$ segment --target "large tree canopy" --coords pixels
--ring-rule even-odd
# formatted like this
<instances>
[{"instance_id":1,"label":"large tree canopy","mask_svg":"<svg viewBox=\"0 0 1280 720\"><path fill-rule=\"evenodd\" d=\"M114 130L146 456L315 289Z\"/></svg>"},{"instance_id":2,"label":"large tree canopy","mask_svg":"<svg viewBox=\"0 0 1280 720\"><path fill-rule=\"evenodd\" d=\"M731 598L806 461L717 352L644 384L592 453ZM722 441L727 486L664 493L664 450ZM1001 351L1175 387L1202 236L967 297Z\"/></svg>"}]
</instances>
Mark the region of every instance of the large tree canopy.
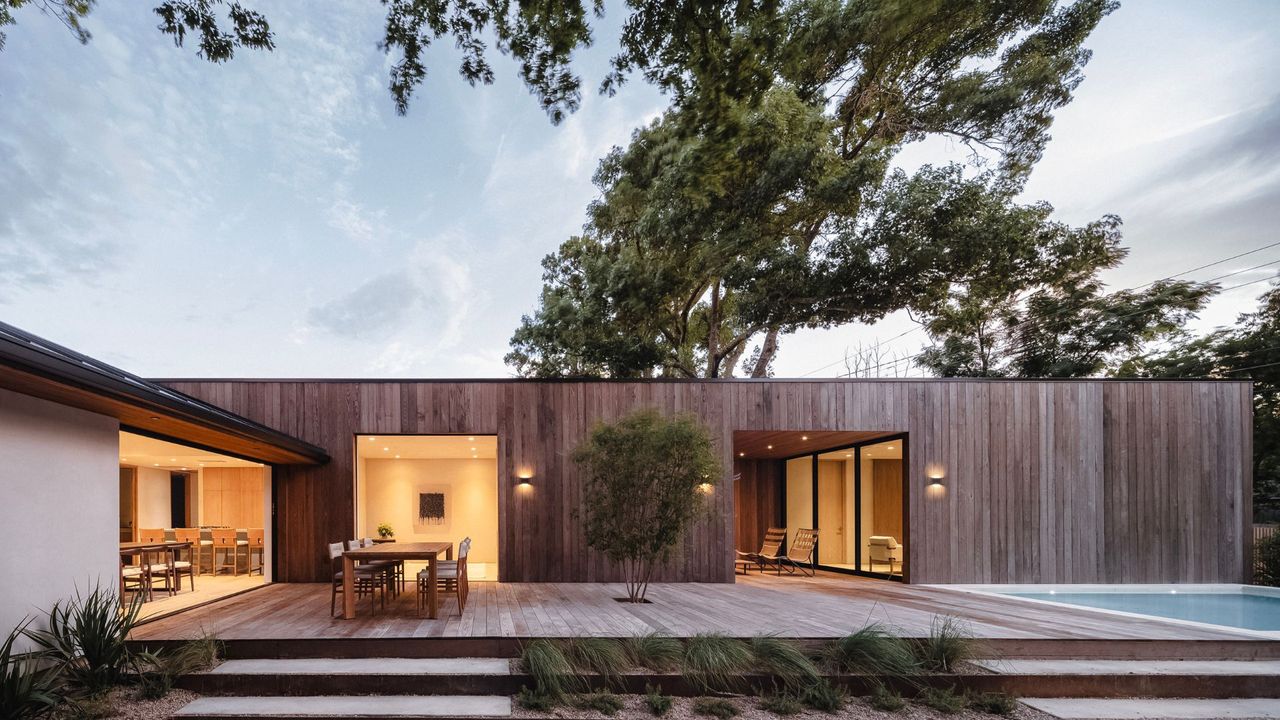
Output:
<instances>
[{"instance_id":1,"label":"large tree canopy","mask_svg":"<svg viewBox=\"0 0 1280 720\"><path fill-rule=\"evenodd\" d=\"M945 301L953 284L975 283L987 275L1030 284L1048 263L1059 263L1100 228L1073 229L1048 221L1047 205L1020 206L1013 199L1047 140L1053 110L1069 101L1089 54L1080 44L1113 4L1099 0L1085 0L1060 7L1042 1L942 3L803 1L750 13L743 10L715 15L727 32L654 42L643 65L622 63L617 72L639 68L676 97L672 110L603 160L595 178L602 196L590 209L586 230L544 261L544 287L539 308L515 333L508 361L524 375L764 375L782 335L795 329L873 320L902 307L924 312ZM973 168L927 167L913 175L891 171L890 162L903 145L930 137L947 137L973 148Z\"/></svg>"},{"instance_id":2,"label":"large tree canopy","mask_svg":"<svg viewBox=\"0 0 1280 720\"><path fill-rule=\"evenodd\" d=\"M870 120L873 132L928 132L940 124L974 142L1010 143L1024 151L1042 144L1049 110L1066 101L1085 56L1078 43L1113 5L1110 0L1081 0L1055 13L1053 0L1007 2L958 0L804 0L800 2L749 0L734 3L629 1L616 55L600 89L610 93L636 71L671 94L679 106L716 107L724 100L757 100L780 79L793 83L803 98L838 100L837 115L851 123ZM592 19L604 14L603 0L381 0L386 9L382 48L393 57L389 84L397 109L404 113L413 93L427 76L426 51L433 41L449 36L461 54L458 71L470 84L493 82L489 45L517 61L519 75L555 123L580 106L582 78L570 67L576 50L593 44ZM188 34L195 35L201 56L216 63L232 58L237 48L271 49L274 41L267 17L237 0L165 0L156 7L160 30L181 46ZM97 0L3 0L0 4L0 28L16 23L16 11L28 6L61 20L82 43L91 37L83 23ZM993 57L1003 47L1005 51L984 70L960 65L963 61ZM1011 152L1008 157L1021 163L1031 158ZM923 99L935 112L919 113Z\"/></svg>"}]
</instances>

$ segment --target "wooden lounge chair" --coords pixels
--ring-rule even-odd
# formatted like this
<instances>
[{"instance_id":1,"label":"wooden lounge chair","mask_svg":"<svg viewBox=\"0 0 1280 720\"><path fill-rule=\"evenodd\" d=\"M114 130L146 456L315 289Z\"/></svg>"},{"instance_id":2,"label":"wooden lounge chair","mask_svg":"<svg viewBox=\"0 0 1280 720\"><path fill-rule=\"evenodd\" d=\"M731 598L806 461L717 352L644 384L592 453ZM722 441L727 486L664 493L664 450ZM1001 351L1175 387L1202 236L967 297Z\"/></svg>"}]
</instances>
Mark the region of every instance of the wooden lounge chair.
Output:
<instances>
[{"instance_id":1,"label":"wooden lounge chair","mask_svg":"<svg viewBox=\"0 0 1280 720\"><path fill-rule=\"evenodd\" d=\"M798 569L805 575L811 576L815 574L812 562L818 534L817 529L808 529L802 528L797 530L791 549L784 555L779 554L771 556L765 555L760 556L762 563L774 564L778 575L784 567L791 575Z\"/></svg>"},{"instance_id":2,"label":"wooden lounge chair","mask_svg":"<svg viewBox=\"0 0 1280 720\"><path fill-rule=\"evenodd\" d=\"M759 552L750 552L736 551L738 564L743 566L744 572L749 563L755 563L763 571L765 564L763 558L781 555L787 532L785 528L771 527L767 529Z\"/></svg>"}]
</instances>

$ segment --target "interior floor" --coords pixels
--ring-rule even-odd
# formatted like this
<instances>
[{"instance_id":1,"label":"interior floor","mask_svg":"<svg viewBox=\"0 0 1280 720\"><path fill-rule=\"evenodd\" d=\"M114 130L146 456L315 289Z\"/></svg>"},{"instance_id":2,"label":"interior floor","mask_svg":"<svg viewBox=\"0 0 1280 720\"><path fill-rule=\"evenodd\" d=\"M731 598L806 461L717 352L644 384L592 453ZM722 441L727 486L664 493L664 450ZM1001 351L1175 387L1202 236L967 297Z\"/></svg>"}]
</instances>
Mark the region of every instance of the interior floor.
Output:
<instances>
[{"instance_id":1,"label":"interior floor","mask_svg":"<svg viewBox=\"0 0 1280 720\"><path fill-rule=\"evenodd\" d=\"M197 576L194 591L185 585L183 590L171 596L161 589L157 588L151 601L143 603L140 615L140 619L154 619L233 595L266 584L265 578L259 574L249 575L242 574L238 576L224 575L215 576L203 575Z\"/></svg>"}]
</instances>

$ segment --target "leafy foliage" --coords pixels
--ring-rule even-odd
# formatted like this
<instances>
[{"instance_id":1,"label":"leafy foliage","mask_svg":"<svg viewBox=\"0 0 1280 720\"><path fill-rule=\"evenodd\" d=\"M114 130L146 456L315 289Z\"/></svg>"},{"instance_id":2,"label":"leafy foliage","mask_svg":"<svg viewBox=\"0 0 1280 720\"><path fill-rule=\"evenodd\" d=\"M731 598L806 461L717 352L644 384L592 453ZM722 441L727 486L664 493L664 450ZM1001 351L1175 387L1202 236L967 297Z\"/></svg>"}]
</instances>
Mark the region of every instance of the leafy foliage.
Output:
<instances>
[{"instance_id":1,"label":"leafy foliage","mask_svg":"<svg viewBox=\"0 0 1280 720\"><path fill-rule=\"evenodd\" d=\"M949 287L991 277L1032 277L1054 258L1039 249L1063 233L1047 222L1045 207L1019 208L1012 199L1043 148L1054 110L1069 101L1088 56L1081 43L1113 5L1109 0L1083 0L1058 7L1038 0L964 3L940 14L927 4L886 0L873 3L800 2L707 8L698 44L663 36L632 48L619 70L644 69L647 78L674 93L675 107L601 162L595 179L602 198L592 205L584 233L544 260L544 285L537 311L516 329L506 361L524 376L764 376L782 335L801 328L874 321L897 309L928 310L944 302ZM890 172L890 161L902 146L929 137L949 137L971 147L980 175L968 178L961 168L926 168L914 176ZM689 18L646 5L643 20L679 29Z\"/></svg>"},{"instance_id":2,"label":"leafy foliage","mask_svg":"<svg viewBox=\"0 0 1280 720\"><path fill-rule=\"evenodd\" d=\"M684 655L684 644L678 639L655 632L627 638L624 641L628 655L633 665L657 671L669 670L678 666Z\"/></svg>"},{"instance_id":3,"label":"leafy foliage","mask_svg":"<svg viewBox=\"0 0 1280 720\"><path fill-rule=\"evenodd\" d=\"M706 427L690 414L665 418L653 410L642 410L611 424L598 424L572 456L582 470L583 488L582 517L587 544L621 567L631 602L643 602L651 576L658 565L669 560L686 531L705 505L703 487L712 487L721 473L719 460Z\"/></svg>"},{"instance_id":4,"label":"leafy foliage","mask_svg":"<svg viewBox=\"0 0 1280 720\"><path fill-rule=\"evenodd\" d=\"M965 710L967 702L964 696L955 692L953 688L940 688L924 687L916 698L919 703L945 714L956 714Z\"/></svg>"},{"instance_id":5,"label":"leafy foliage","mask_svg":"<svg viewBox=\"0 0 1280 720\"><path fill-rule=\"evenodd\" d=\"M1005 692L985 692L970 695L966 702L968 708L981 712L1008 717L1015 713L1018 705L1016 698Z\"/></svg>"},{"instance_id":6,"label":"leafy foliage","mask_svg":"<svg viewBox=\"0 0 1280 720\"><path fill-rule=\"evenodd\" d=\"M585 693L575 696L573 703L574 707L585 710L592 710L608 716L614 715L625 707L622 698L606 690Z\"/></svg>"},{"instance_id":7,"label":"leafy foliage","mask_svg":"<svg viewBox=\"0 0 1280 720\"><path fill-rule=\"evenodd\" d=\"M41 716L56 706L61 700L55 668L48 667L47 658L41 653L14 653L15 642L23 636L30 621L25 621L11 631L0 646L0 717L4 720L22 720Z\"/></svg>"},{"instance_id":8,"label":"leafy foliage","mask_svg":"<svg viewBox=\"0 0 1280 720\"><path fill-rule=\"evenodd\" d=\"M963 621L953 616L934 616L929 635L921 640L917 647L919 663L928 671L948 673L955 672L959 664L978 656L978 644Z\"/></svg>"},{"instance_id":9,"label":"leafy foliage","mask_svg":"<svg viewBox=\"0 0 1280 720\"><path fill-rule=\"evenodd\" d=\"M917 670L918 664L910 644L881 625L873 623L830 643L825 654L827 663L836 671L893 677L909 675Z\"/></svg>"},{"instance_id":10,"label":"leafy foliage","mask_svg":"<svg viewBox=\"0 0 1280 720\"><path fill-rule=\"evenodd\" d=\"M540 712L547 712L555 708L558 701L548 696L522 686L516 697L516 701L519 706L525 709Z\"/></svg>"},{"instance_id":11,"label":"leafy foliage","mask_svg":"<svg viewBox=\"0 0 1280 720\"><path fill-rule=\"evenodd\" d=\"M224 5L224 0L166 0L153 10L162 19L159 28L163 34L170 35L177 47L183 47L188 31L198 36L198 55L211 62L219 63L233 58L236 48L264 49L268 51L274 49L273 34L265 17L261 14L233 1L226 5L230 28L224 29L220 24L214 7Z\"/></svg>"},{"instance_id":12,"label":"leafy foliage","mask_svg":"<svg viewBox=\"0 0 1280 720\"><path fill-rule=\"evenodd\" d=\"M705 697L699 697L693 701L692 708L696 714L715 717L721 720L727 720L740 714L740 710L736 704L729 700L723 698Z\"/></svg>"},{"instance_id":13,"label":"leafy foliage","mask_svg":"<svg viewBox=\"0 0 1280 720\"><path fill-rule=\"evenodd\" d=\"M684 675L704 690L730 691L740 687L740 676L752 667L753 656L750 646L738 639L715 633L693 635L685 643Z\"/></svg>"},{"instance_id":14,"label":"leafy foliage","mask_svg":"<svg viewBox=\"0 0 1280 720\"><path fill-rule=\"evenodd\" d=\"M141 606L141 596L135 595L129 604L122 607L120 599L114 590L98 586L86 596L78 592L73 599L56 603L48 613L47 630L32 631L29 635L60 668L60 672L74 685L90 695L101 693L119 682L132 660L126 641L137 622Z\"/></svg>"},{"instance_id":15,"label":"leafy foliage","mask_svg":"<svg viewBox=\"0 0 1280 720\"><path fill-rule=\"evenodd\" d=\"M1151 353L1133 358L1118 369L1116 375L1142 377L1219 377L1254 381L1254 515L1257 522L1280 522L1280 286L1274 286L1261 297L1259 308L1254 312L1241 315L1233 326L1222 328L1196 339L1179 338L1164 352Z\"/></svg>"},{"instance_id":16,"label":"leafy foliage","mask_svg":"<svg viewBox=\"0 0 1280 720\"><path fill-rule=\"evenodd\" d=\"M761 694L758 704L759 708L779 716L789 716L798 714L803 711L803 705L796 696L788 693Z\"/></svg>"},{"instance_id":17,"label":"leafy foliage","mask_svg":"<svg viewBox=\"0 0 1280 720\"><path fill-rule=\"evenodd\" d=\"M139 683L139 695L145 699L155 699L163 697L173 689L177 680L185 675L210 669L215 666L223 650L222 642L206 631L198 638L187 641L171 651L144 652L134 654L131 662Z\"/></svg>"},{"instance_id":18,"label":"leafy foliage","mask_svg":"<svg viewBox=\"0 0 1280 720\"><path fill-rule=\"evenodd\" d=\"M1084 377L1113 368L1148 344L1171 337L1207 303L1217 286L1183 281L1160 281L1141 289L1106 292L1099 274L1120 264L1129 252L1120 246L1120 220L1112 216L1078 229L1047 221L1048 205L1025 208L1029 214L1042 215L1039 270L1021 275L984 277L952 288L948 301L923 312L925 327L935 343L917 358L918 364L940 376L1029 377Z\"/></svg>"},{"instance_id":19,"label":"leafy foliage","mask_svg":"<svg viewBox=\"0 0 1280 720\"><path fill-rule=\"evenodd\" d=\"M646 686L646 692L643 698L643 702L654 716L660 717L669 712L673 704L673 700L670 696L662 694L660 686L656 687Z\"/></svg>"},{"instance_id":20,"label":"leafy foliage","mask_svg":"<svg viewBox=\"0 0 1280 720\"><path fill-rule=\"evenodd\" d=\"M533 678L535 685L531 693L554 703L562 699L577 686L577 678L574 672L574 668L558 644L548 639L540 638L531 641L524 646L521 657L521 664L525 672Z\"/></svg>"},{"instance_id":21,"label":"leafy foliage","mask_svg":"<svg viewBox=\"0 0 1280 720\"><path fill-rule=\"evenodd\" d=\"M1259 585L1280 587L1280 533L1273 534L1257 542L1254 549L1255 563L1254 582Z\"/></svg>"},{"instance_id":22,"label":"leafy foliage","mask_svg":"<svg viewBox=\"0 0 1280 720\"><path fill-rule=\"evenodd\" d=\"M890 689L883 685L877 685L872 694L868 697L868 701L872 708L886 712L895 712L906 707L906 702L900 694Z\"/></svg>"}]
</instances>

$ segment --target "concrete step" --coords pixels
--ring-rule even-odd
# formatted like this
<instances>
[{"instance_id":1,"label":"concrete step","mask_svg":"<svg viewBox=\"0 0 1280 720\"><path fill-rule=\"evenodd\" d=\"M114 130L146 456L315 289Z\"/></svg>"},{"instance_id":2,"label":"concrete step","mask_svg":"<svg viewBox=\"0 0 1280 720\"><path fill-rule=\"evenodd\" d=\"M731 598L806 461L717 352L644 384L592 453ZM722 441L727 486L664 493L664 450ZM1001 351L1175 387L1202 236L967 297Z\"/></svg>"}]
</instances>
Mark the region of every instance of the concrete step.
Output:
<instances>
[{"instance_id":1,"label":"concrete step","mask_svg":"<svg viewBox=\"0 0 1280 720\"><path fill-rule=\"evenodd\" d=\"M1232 718L1280 718L1280 699L1274 698L1178 699L1130 698L1125 699L1055 698L1021 698L1022 702L1031 707L1063 720L1124 720L1154 718L1189 720Z\"/></svg>"},{"instance_id":2,"label":"concrete step","mask_svg":"<svg viewBox=\"0 0 1280 720\"><path fill-rule=\"evenodd\" d=\"M371 657L367 658L320 658L228 660L212 670L212 674L336 674L361 675L388 674L413 675L454 675L477 674L510 675L510 661L503 658L405 658Z\"/></svg>"},{"instance_id":3,"label":"concrete step","mask_svg":"<svg viewBox=\"0 0 1280 720\"><path fill-rule=\"evenodd\" d=\"M1265 675L1280 678L1280 660L1075 660L1014 660L984 660L975 662L980 666L1002 674L1037 675L1096 675L1103 674L1126 675L1183 675L1192 676L1215 675Z\"/></svg>"},{"instance_id":4,"label":"concrete step","mask_svg":"<svg viewBox=\"0 0 1280 720\"><path fill-rule=\"evenodd\" d=\"M187 720L244 720L251 718L392 718L399 720L422 719L442 720L456 718L505 718L511 716L512 708L510 696L442 696L438 695L362 696L325 695L297 697L201 697L178 710L172 717Z\"/></svg>"},{"instance_id":5,"label":"concrete step","mask_svg":"<svg viewBox=\"0 0 1280 720\"><path fill-rule=\"evenodd\" d=\"M518 691L521 679L512 675L509 660L504 658L415 658L369 657L365 658L309 658L228 660L209 672L187 675L179 680L178 686L198 693L240 696L379 695L508 695Z\"/></svg>"}]
</instances>

